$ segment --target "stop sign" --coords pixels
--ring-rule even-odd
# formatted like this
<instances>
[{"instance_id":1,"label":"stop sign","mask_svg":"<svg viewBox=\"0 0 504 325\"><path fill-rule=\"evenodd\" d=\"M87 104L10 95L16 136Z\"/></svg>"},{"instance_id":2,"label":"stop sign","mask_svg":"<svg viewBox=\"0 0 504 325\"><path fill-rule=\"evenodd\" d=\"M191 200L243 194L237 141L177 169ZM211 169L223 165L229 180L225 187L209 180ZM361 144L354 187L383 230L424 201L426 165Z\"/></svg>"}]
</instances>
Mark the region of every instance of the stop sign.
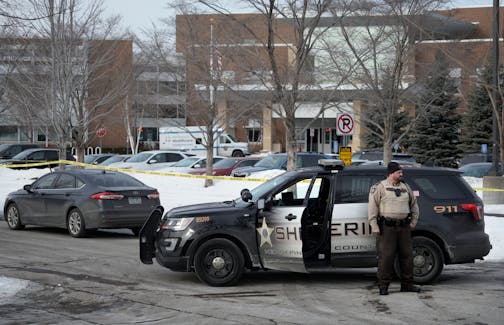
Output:
<instances>
[{"instance_id":1,"label":"stop sign","mask_svg":"<svg viewBox=\"0 0 504 325\"><path fill-rule=\"evenodd\" d=\"M101 138L105 136L107 132L106 129L104 125L100 125L97 129L96 131L96 135Z\"/></svg>"}]
</instances>

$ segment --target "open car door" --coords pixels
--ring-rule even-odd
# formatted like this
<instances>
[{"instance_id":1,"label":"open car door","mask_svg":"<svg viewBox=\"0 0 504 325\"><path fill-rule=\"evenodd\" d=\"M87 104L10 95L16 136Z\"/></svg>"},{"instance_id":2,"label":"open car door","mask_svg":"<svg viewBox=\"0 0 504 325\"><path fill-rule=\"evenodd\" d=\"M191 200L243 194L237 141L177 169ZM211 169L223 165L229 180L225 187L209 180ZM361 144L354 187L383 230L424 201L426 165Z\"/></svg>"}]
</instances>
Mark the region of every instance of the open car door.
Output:
<instances>
[{"instance_id":1,"label":"open car door","mask_svg":"<svg viewBox=\"0 0 504 325\"><path fill-rule=\"evenodd\" d=\"M301 227L302 221L309 213L308 209L309 203L317 199L319 195L321 182L320 178L314 177L310 178L301 178L287 184L279 190L269 196L266 201L266 207L258 219L257 232L257 238L261 259L264 267L270 269L307 273L303 257L303 242L301 234Z\"/></svg>"}]
</instances>

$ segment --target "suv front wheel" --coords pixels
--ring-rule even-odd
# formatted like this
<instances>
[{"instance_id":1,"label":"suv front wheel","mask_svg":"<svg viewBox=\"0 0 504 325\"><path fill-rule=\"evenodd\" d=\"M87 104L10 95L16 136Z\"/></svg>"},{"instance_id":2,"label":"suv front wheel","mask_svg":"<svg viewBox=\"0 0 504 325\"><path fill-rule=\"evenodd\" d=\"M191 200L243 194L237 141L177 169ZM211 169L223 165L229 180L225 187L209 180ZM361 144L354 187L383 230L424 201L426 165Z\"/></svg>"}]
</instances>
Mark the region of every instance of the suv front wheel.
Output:
<instances>
[{"instance_id":1,"label":"suv front wheel","mask_svg":"<svg viewBox=\"0 0 504 325\"><path fill-rule=\"evenodd\" d=\"M442 271L444 266L444 256L438 244L429 238L421 236L413 237L413 270L414 282L420 284L425 284L430 283L436 280ZM394 271L399 278L401 276L399 260L396 255L394 266Z\"/></svg>"},{"instance_id":2,"label":"suv front wheel","mask_svg":"<svg viewBox=\"0 0 504 325\"><path fill-rule=\"evenodd\" d=\"M221 238L215 238L207 241L198 248L194 257L194 267L196 274L200 280L212 286L230 286L236 284L242 276L244 271L244 256L238 246L229 240Z\"/></svg>"}]
</instances>

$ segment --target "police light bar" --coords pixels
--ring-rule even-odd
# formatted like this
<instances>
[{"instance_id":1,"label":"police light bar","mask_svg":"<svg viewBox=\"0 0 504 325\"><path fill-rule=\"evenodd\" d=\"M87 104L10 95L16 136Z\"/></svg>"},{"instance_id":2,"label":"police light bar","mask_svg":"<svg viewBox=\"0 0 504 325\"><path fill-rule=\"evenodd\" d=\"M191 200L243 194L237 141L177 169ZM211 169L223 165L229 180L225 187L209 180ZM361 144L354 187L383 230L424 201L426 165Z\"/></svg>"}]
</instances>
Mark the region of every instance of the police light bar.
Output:
<instances>
[{"instance_id":1,"label":"police light bar","mask_svg":"<svg viewBox=\"0 0 504 325\"><path fill-rule=\"evenodd\" d=\"M321 159L318 161L318 165L325 168L326 169L331 169L342 170L344 167L344 163L342 160L332 159Z\"/></svg>"}]
</instances>

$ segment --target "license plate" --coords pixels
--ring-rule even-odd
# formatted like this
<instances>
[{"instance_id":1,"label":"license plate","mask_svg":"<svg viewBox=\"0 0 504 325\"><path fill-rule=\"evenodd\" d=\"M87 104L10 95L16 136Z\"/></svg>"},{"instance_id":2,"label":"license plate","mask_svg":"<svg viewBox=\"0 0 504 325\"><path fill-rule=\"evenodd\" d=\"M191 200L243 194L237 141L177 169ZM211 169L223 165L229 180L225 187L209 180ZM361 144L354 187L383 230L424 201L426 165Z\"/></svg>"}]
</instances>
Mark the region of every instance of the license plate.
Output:
<instances>
[{"instance_id":1,"label":"license plate","mask_svg":"<svg viewBox=\"0 0 504 325\"><path fill-rule=\"evenodd\" d=\"M140 204L142 203L142 199L139 197L129 197L128 200L129 204Z\"/></svg>"}]
</instances>

